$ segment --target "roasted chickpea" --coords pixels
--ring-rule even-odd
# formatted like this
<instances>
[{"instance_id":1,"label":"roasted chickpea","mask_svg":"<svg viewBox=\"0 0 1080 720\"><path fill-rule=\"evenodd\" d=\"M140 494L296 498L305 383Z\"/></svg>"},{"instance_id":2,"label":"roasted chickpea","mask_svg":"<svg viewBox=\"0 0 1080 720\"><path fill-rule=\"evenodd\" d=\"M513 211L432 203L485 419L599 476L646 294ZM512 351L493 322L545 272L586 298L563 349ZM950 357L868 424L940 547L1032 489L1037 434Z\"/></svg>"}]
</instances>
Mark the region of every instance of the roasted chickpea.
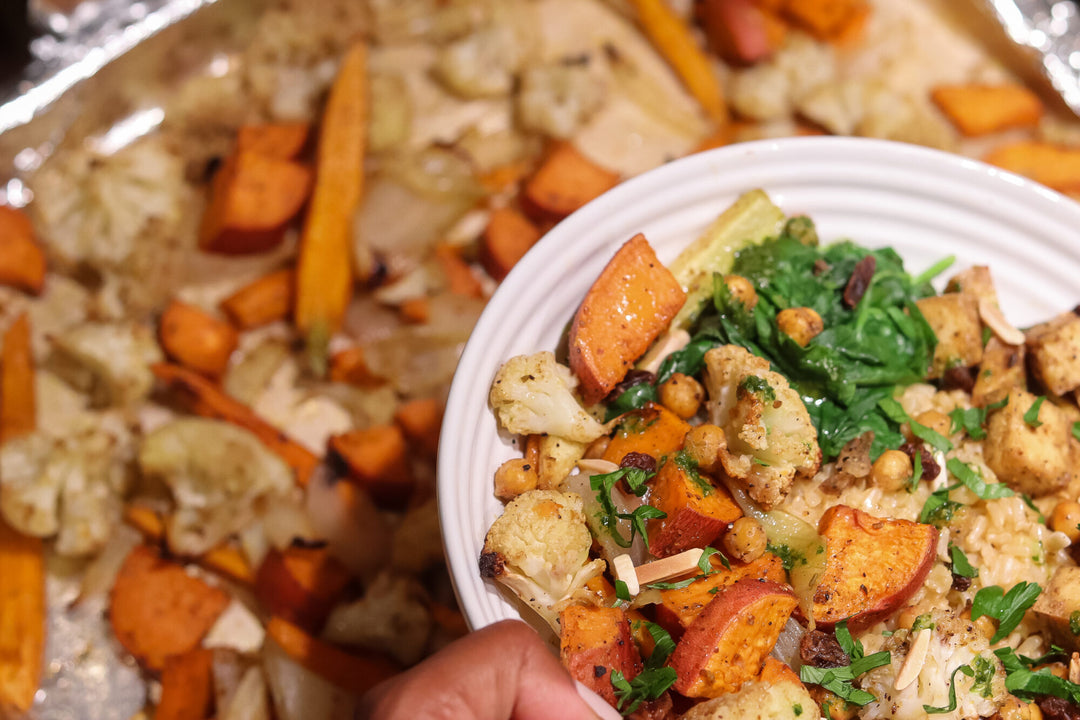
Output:
<instances>
[{"instance_id":1,"label":"roasted chickpea","mask_svg":"<svg viewBox=\"0 0 1080 720\"><path fill-rule=\"evenodd\" d=\"M536 465L529 463L525 458L516 458L504 462L497 470L495 474L495 496L501 500L508 501L527 491L536 489L539 481Z\"/></svg>"},{"instance_id":2,"label":"roasted chickpea","mask_svg":"<svg viewBox=\"0 0 1080 720\"><path fill-rule=\"evenodd\" d=\"M726 553L741 562L751 562L761 557L766 550L767 542L767 535L761 524L755 519L748 517L742 517L734 522L723 538L723 546Z\"/></svg>"},{"instance_id":3,"label":"roasted chickpea","mask_svg":"<svg viewBox=\"0 0 1080 720\"><path fill-rule=\"evenodd\" d=\"M1005 701L998 711L1001 720L1042 720L1043 716L1040 707L1034 702L1024 702L1012 695L1006 695Z\"/></svg>"},{"instance_id":4,"label":"roasted chickpea","mask_svg":"<svg viewBox=\"0 0 1080 720\"><path fill-rule=\"evenodd\" d=\"M896 491L906 487L911 478L913 472L912 461L906 453L898 450L885 450L872 465L870 476L873 484L885 491Z\"/></svg>"},{"instance_id":5,"label":"roasted chickpea","mask_svg":"<svg viewBox=\"0 0 1080 720\"><path fill-rule=\"evenodd\" d=\"M681 373L674 373L669 379L659 386L659 400L664 406L683 419L687 419L696 415L704 398L704 390L700 383L692 377Z\"/></svg>"},{"instance_id":6,"label":"roasted chickpea","mask_svg":"<svg viewBox=\"0 0 1080 720\"><path fill-rule=\"evenodd\" d=\"M1074 544L1080 538L1080 528L1077 527L1080 522L1080 503L1073 501L1061 501L1054 507L1049 520L1049 525L1052 530L1065 533Z\"/></svg>"},{"instance_id":7,"label":"roasted chickpea","mask_svg":"<svg viewBox=\"0 0 1080 720\"><path fill-rule=\"evenodd\" d=\"M800 346L805 347L812 339L823 331L824 327L823 319L816 311L808 307L797 307L782 310L778 313L776 318L779 329L797 342Z\"/></svg>"},{"instance_id":8,"label":"roasted chickpea","mask_svg":"<svg viewBox=\"0 0 1080 720\"><path fill-rule=\"evenodd\" d=\"M738 275L731 274L723 276L723 280L733 297L744 305L747 309L752 310L756 305L758 301L758 297L755 289L752 283L745 277Z\"/></svg>"},{"instance_id":9,"label":"roasted chickpea","mask_svg":"<svg viewBox=\"0 0 1080 720\"><path fill-rule=\"evenodd\" d=\"M719 454L721 450L726 447L726 439L723 429L710 423L693 427L686 435L684 441L684 448L700 469L709 472L716 470L720 464Z\"/></svg>"},{"instance_id":10,"label":"roasted chickpea","mask_svg":"<svg viewBox=\"0 0 1080 720\"><path fill-rule=\"evenodd\" d=\"M583 457L587 459L601 459L606 452L611 441L609 436L604 435L595 440L587 447Z\"/></svg>"},{"instance_id":11,"label":"roasted chickpea","mask_svg":"<svg viewBox=\"0 0 1080 720\"><path fill-rule=\"evenodd\" d=\"M933 430L946 437L950 434L952 423L951 419L945 414L936 410L928 410L915 417L915 421Z\"/></svg>"}]
</instances>

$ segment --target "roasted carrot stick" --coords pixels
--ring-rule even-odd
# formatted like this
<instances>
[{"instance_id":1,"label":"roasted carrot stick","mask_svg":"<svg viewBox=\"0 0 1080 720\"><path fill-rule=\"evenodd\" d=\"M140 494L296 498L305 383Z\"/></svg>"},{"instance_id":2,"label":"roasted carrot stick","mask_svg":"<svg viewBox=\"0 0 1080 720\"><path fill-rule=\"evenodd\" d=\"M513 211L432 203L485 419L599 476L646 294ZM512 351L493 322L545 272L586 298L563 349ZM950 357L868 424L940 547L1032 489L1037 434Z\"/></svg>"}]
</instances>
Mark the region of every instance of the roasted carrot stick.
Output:
<instances>
[{"instance_id":1,"label":"roasted carrot stick","mask_svg":"<svg viewBox=\"0 0 1080 720\"><path fill-rule=\"evenodd\" d=\"M268 448L280 456L295 471L297 482L304 486L320 460L315 455L257 415L247 406L227 395L215 384L197 373L175 364L165 363L155 363L151 368L156 377L166 384L169 388L192 413L204 417L225 420L253 432Z\"/></svg>"},{"instance_id":2,"label":"roasted carrot stick","mask_svg":"<svg viewBox=\"0 0 1080 720\"><path fill-rule=\"evenodd\" d=\"M269 123L243 126L238 131L236 148L238 152L253 152L267 157L285 160L295 159L303 149L309 135L310 127L307 122L293 122L289 123Z\"/></svg>"},{"instance_id":3,"label":"roasted carrot stick","mask_svg":"<svg viewBox=\"0 0 1080 720\"><path fill-rule=\"evenodd\" d=\"M641 27L657 49L667 60L688 90L698 101L711 119L718 124L725 123L730 119L720 83L711 66L709 60L699 47L686 24L675 14L663 0L630 0L636 11Z\"/></svg>"},{"instance_id":4,"label":"roasted carrot stick","mask_svg":"<svg viewBox=\"0 0 1080 720\"><path fill-rule=\"evenodd\" d=\"M1037 95L1026 87L1018 84L984 85L980 84L939 85L931 91L931 98L961 132L968 136L980 136L1015 127L1033 127L1038 123L1044 112L1043 104Z\"/></svg>"},{"instance_id":5,"label":"roasted carrot stick","mask_svg":"<svg viewBox=\"0 0 1080 720\"><path fill-rule=\"evenodd\" d=\"M237 332L230 323L216 318L189 304L174 299L162 314L159 327L161 345L168 356L183 365L205 375L216 378L225 372L230 358L238 343Z\"/></svg>"},{"instance_id":6,"label":"roasted carrot stick","mask_svg":"<svg viewBox=\"0 0 1080 720\"><path fill-rule=\"evenodd\" d=\"M295 320L297 326L307 339L312 367L318 374L325 374L328 339L339 327L352 294L353 281L351 243L352 219L362 196L367 114L367 49L364 43L356 43L345 55L326 104L319 140L315 186L301 240L297 269Z\"/></svg>"},{"instance_id":7,"label":"roasted carrot stick","mask_svg":"<svg viewBox=\"0 0 1080 720\"><path fill-rule=\"evenodd\" d=\"M290 269L283 269L268 274L243 287L221 302L220 306L222 310L236 326L242 329L251 329L288 317L293 308L295 273Z\"/></svg>"},{"instance_id":8,"label":"roasted carrot stick","mask_svg":"<svg viewBox=\"0 0 1080 720\"><path fill-rule=\"evenodd\" d=\"M11 705L23 712L29 710L39 685L43 659L45 631L45 597L43 552L41 539L21 535L0 519L0 598L0 706Z\"/></svg>"},{"instance_id":9,"label":"roasted carrot stick","mask_svg":"<svg viewBox=\"0 0 1080 720\"><path fill-rule=\"evenodd\" d=\"M0 351L0 443L34 431L36 424L36 403L34 381L34 368L31 343L29 317L24 313L15 320L5 333Z\"/></svg>"},{"instance_id":10,"label":"roasted carrot stick","mask_svg":"<svg viewBox=\"0 0 1080 720\"><path fill-rule=\"evenodd\" d=\"M171 657L165 663L161 678L161 699L156 708L154 715L154 720L204 720L212 712L213 690L213 649L199 648L188 652Z\"/></svg>"},{"instance_id":11,"label":"roasted carrot stick","mask_svg":"<svg viewBox=\"0 0 1080 720\"><path fill-rule=\"evenodd\" d=\"M221 545L210 550L196 560L200 565L226 576L238 582L251 585L254 581L255 575L248 561L240 551L227 545ZM145 506L131 505L124 509L124 520L130 525L141 532L148 540L159 542L164 538L165 532L164 523L157 513Z\"/></svg>"},{"instance_id":12,"label":"roasted carrot stick","mask_svg":"<svg viewBox=\"0 0 1080 720\"><path fill-rule=\"evenodd\" d=\"M46 268L46 260L42 248L36 243L32 225L28 217L20 210L7 206L0 206L0 285L6 285L18 288L34 294L40 294L44 284Z\"/></svg>"},{"instance_id":13,"label":"roasted carrot stick","mask_svg":"<svg viewBox=\"0 0 1080 720\"><path fill-rule=\"evenodd\" d=\"M344 689L359 695L401 671L400 664L371 652L361 656L350 654L309 635L298 627L279 617L272 617L267 626L267 632L270 638L298 663Z\"/></svg>"}]
</instances>

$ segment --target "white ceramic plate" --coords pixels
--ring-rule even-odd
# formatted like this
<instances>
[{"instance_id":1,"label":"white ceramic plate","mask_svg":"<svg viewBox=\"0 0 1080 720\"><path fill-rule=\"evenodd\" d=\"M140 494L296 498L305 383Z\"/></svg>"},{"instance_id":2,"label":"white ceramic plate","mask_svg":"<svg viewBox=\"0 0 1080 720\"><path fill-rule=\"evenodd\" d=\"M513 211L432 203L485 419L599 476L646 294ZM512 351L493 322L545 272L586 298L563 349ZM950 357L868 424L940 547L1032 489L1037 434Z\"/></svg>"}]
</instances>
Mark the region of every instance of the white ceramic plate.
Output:
<instances>
[{"instance_id":1,"label":"white ceramic plate","mask_svg":"<svg viewBox=\"0 0 1080 720\"><path fill-rule=\"evenodd\" d=\"M500 364L514 355L552 349L591 284L620 244L641 231L667 263L745 190L762 187L787 214L809 214L825 242L848 238L866 246L895 246L911 272L921 271L949 253L958 261L949 272L974 264L990 265L1006 316L1021 327L1074 307L1080 299L1080 205L1048 189L1007 172L954 155L896 143L852 138L802 138L735 145L682 159L628 181L581 209L547 234L512 271L490 301L465 348L450 393L439 452L438 489L443 536L452 576L464 614L473 628L520 616L516 605L479 575L477 562L487 529L503 508L493 495L493 473L503 461L520 454L508 435L501 435L487 401L491 381Z\"/></svg>"}]
</instances>

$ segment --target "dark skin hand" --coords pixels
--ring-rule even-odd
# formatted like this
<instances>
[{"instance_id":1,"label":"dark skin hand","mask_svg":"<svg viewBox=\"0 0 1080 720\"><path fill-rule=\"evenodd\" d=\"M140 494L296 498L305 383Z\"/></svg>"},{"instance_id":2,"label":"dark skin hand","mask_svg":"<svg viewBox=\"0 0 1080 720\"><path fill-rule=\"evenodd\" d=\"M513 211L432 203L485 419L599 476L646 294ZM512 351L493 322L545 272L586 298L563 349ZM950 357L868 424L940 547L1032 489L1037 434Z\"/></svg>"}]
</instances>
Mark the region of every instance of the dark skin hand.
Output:
<instances>
[{"instance_id":1,"label":"dark skin hand","mask_svg":"<svg viewBox=\"0 0 1080 720\"><path fill-rule=\"evenodd\" d=\"M572 679L536 632L521 621L504 621L467 635L410 670L377 686L363 698L356 720L549 720L555 716L565 720L598 720L578 694Z\"/></svg>"}]
</instances>

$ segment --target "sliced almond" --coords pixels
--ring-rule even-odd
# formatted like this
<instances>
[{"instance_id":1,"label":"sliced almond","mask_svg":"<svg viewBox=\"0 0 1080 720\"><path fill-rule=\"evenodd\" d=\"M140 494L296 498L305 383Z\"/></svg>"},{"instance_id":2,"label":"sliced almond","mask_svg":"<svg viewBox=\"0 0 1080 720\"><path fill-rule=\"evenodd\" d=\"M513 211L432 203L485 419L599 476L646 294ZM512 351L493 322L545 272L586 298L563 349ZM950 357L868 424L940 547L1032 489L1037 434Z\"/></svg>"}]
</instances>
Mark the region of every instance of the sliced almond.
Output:
<instances>
[{"instance_id":1,"label":"sliced almond","mask_svg":"<svg viewBox=\"0 0 1080 720\"><path fill-rule=\"evenodd\" d=\"M640 590L640 584L635 569L632 558L627 554L622 554L614 558L612 565L617 580L623 581L626 585L631 596L636 596Z\"/></svg>"},{"instance_id":2,"label":"sliced almond","mask_svg":"<svg viewBox=\"0 0 1080 720\"><path fill-rule=\"evenodd\" d=\"M998 306L987 298L983 297L978 300L978 308L981 319L994 333L1004 343L1015 346L1023 345L1025 341L1024 333L1007 321Z\"/></svg>"},{"instance_id":3,"label":"sliced almond","mask_svg":"<svg viewBox=\"0 0 1080 720\"><path fill-rule=\"evenodd\" d=\"M1068 681L1075 684L1080 684L1080 653L1074 651L1071 656L1068 671Z\"/></svg>"},{"instance_id":4,"label":"sliced almond","mask_svg":"<svg viewBox=\"0 0 1080 720\"><path fill-rule=\"evenodd\" d=\"M698 570L697 566L703 552L702 548L692 548L676 555L644 564L636 568L636 575L639 586L670 579Z\"/></svg>"},{"instance_id":5,"label":"sliced almond","mask_svg":"<svg viewBox=\"0 0 1080 720\"><path fill-rule=\"evenodd\" d=\"M895 681L895 688L900 691L911 685L923 668L933 631L929 628L924 628L916 633L912 641L907 655Z\"/></svg>"},{"instance_id":6,"label":"sliced almond","mask_svg":"<svg viewBox=\"0 0 1080 720\"><path fill-rule=\"evenodd\" d=\"M591 475L600 474L607 474L619 470L619 466L613 462L601 459L582 459L577 462L578 468L583 472Z\"/></svg>"},{"instance_id":7,"label":"sliced almond","mask_svg":"<svg viewBox=\"0 0 1080 720\"><path fill-rule=\"evenodd\" d=\"M675 329L663 335L643 357L638 364L638 368L656 374L663 360L672 353L682 349L689 343L691 336L685 329Z\"/></svg>"}]
</instances>

